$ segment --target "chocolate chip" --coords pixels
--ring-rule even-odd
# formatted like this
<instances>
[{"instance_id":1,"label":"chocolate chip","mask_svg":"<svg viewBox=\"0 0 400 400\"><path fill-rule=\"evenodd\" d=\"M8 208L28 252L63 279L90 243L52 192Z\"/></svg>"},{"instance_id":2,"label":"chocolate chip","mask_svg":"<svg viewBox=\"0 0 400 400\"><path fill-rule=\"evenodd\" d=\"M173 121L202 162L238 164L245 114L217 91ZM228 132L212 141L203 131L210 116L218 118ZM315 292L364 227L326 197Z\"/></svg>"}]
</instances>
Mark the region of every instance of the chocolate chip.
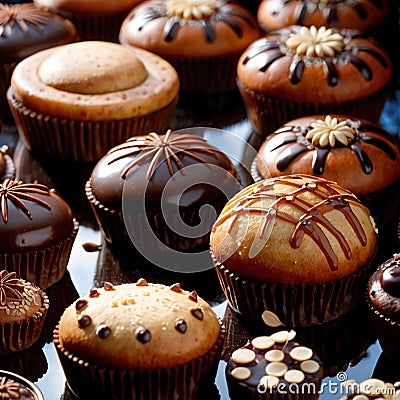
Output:
<instances>
[{"instance_id":1,"label":"chocolate chip","mask_svg":"<svg viewBox=\"0 0 400 400\"><path fill-rule=\"evenodd\" d=\"M94 298L99 297L100 295L100 294L96 288L93 288L90 290L89 297Z\"/></svg>"},{"instance_id":2,"label":"chocolate chip","mask_svg":"<svg viewBox=\"0 0 400 400\"><path fill-rule=\"evenodd\" d=\"M200 308L196 307L192 307L190 310L191 314L196 318L199 320L203 320L203 312Z\"/></svg>"},{"instance_id":3,"label":"chocolate chip","mask_svg":"<svg viewBox=\"0 0 400 400\"><path fill-rule=\"evenodd\" d=\"M188 298L193 301L195 302L199 301L198 300L197 292L196 291L192 291L189 295Z\"/></svg>"},{"instance_id":4,"label":"chocolate chip","mask_svg":"<svg viewBox=\"0 0 400 400\"><path fill-rule=\"evenodd\" d=\"M87 315L80 315L80 317L78 319L78 324L79 328L83 329L89 326L91 323L92 322L90 317Z\"/></svg>"},{"instance_id":5,"label":"chocolate chip","mask_svg":"<svg viewBox=\"0 0 400 400\"><path fill-rule=\"evenodd\" d=\"M105 339L111 334L111 330L108 326L103 324L104 325L99 325L97 329L96 328L96 333L100 339Z\"/></svg>"},{"instance_id":6,"label":"chocolate chip","mask_svg":"<svg viewBox=\"0 0 400 400\"><path fill-rule=\"evenodd\" d=\"M105 282L104 285L104 290L109 291L115 290L113 284L109 282Z\"/></svg>"},{"instance_id":7,"label":"chocolate chip","mask_svg":"<svg viewBox=\"0 0 400 400\"><path fill-rule=\"evenodd\" d=\"M82 244L82 246L86 252L95 252L100 250L101 249L101 245L94 243L90 242L86 242Z\"/></svg>"},{"instance_id":8,"label":"chocolate chip","mask_svg":"<svg viewBox=\"0 0 400 400\"><path fill-rule=\"evenodd\" d=\"M168 288L171 290L175 292L180 293L182 292L182 290L180 286L180 283L176 283L172 285Z\"/></svg>"},{"instance_id":9,"label":"chocolate chip","mask_svg":"<svg viewBox=\"0 0 400 400\"><path fill-rule=\"evenodd\" d=\"M376 293L374 290L372 291L371 292L371 296L374 297L375 297Z\"/></svg>"},{"instance_id":10,"label":"chocolate chip","mask_svg":"<svg viewBox=\"0 0 400 400\"><path fill-rule=\"evenodd\" d=\"M141 326L139 326L136 330L135 332L137 340L142 343L144 344L149 342L151 340L152 336L149 330Z\"/></svg>"},{"instance_id":11,"label":"chocolate chip","mask_svg":"<svg viewBox=\"0 0 400 400\"><path fill-rule=\"evenodd\" d=\"M185 321L181 319L177 319L175 323L175 328L178 332L183 334L186 333L187 329L187 325Z\"/></svg>"},{"instance_id":12,"label":"chocolate chip","mask_svg":"<svg viewBox=\"0 0 400 400\"><path fill-rule=\"evenodd\" d=\"M78 299L76 303L75 304L76 311L78 312L82 310L87 306L88 302L87 300L83 299Z\"/></svg>"},{"instance_id":13,"label":"chocolate chip","mask_svg":"<svg viewBox=\"0 0 400 400\"><path fill-rule=\"evenodd\" d=\"M143 278L141 278L136 282L136 286L148 286L148 282Z\"/></svg>"}]
</instances>

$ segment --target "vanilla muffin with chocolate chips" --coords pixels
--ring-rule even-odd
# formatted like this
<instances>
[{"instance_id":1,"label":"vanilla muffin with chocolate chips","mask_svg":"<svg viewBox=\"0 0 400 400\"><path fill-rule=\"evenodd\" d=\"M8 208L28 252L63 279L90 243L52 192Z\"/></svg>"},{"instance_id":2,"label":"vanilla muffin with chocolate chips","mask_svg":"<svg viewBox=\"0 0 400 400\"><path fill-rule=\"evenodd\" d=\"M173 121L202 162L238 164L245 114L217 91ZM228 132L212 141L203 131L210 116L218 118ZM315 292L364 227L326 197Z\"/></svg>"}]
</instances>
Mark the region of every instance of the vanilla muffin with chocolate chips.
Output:
<instances>
[{"instance_id":1,"label":"vanilla muffin with chocolate chips","mask_svg":"<svg viewBox=\"0 0 400 400\"><path fill-rule=\"evenodd\" d=\"M154 131L166 131L174 114L178 99L179 79L175 70L171 65L160 57L147 51L130 46L98 41L86 41L55 47L41 51L23 60L14 70L7 95L20 135L28 149L36 154L66 160L92 162L102 157L109 149L130 137Z\"/></svg>"},{"instance_id":2,"label":"vanilla muffin with chocolate chips","mask_svg":"<svg viewBox=\"0 0 400 400\"><path fill-rule=\"evenodd\" d=\"M266 136L290 120L308 115L331 113L349 115L378 122L383 106L388 95L392 76L392 62L385 49L373 39L365 35L362 31L322 27L293 26L270 32L250 45L242 54L237 67L237 84L247 110L248 117L255 131L260 134Z\"/></svg>"},{"instance_id":3,"label":"vanilla muffin with chocolate chips","mask_svg":"<svg viewBox=\"0 0 400 400\"><path fill-rule=\"evenodd\" d=\"M103 288L92 290L89 295L81 298L66 309L54 333L54 342L69 385L73 392L80 396L97 393L103 397L111 398L117 387L120 399L142 398L151 399L169 398L184 399L194 398L201 379L216 372L224 335L224 329L211 307L194 292L183 291L178 283L170 286L149 283L141 278L137 283L114 285L106 283Z\"/></svg>"},{"instance_id":4,"label":"vanilla muffin with chocolate chips","mask_svg":"<svg viewBox=\"0 0 400 400\"><path fill-rule=\"evenodd\" d=\"M301 399L310 400L318 400L323 373L323 365L317 354L312 349L292 341L297 333L293 331L278 331L268 336L259 336L252 339L244 346L232 352L225 370L231 400L252 399L256 400L269 399L281 399L284 394L286 399L298 399L298 393L302 393ZM296 394L289 390L295 386L299 389Z\"/></svg>"}]
</instances>

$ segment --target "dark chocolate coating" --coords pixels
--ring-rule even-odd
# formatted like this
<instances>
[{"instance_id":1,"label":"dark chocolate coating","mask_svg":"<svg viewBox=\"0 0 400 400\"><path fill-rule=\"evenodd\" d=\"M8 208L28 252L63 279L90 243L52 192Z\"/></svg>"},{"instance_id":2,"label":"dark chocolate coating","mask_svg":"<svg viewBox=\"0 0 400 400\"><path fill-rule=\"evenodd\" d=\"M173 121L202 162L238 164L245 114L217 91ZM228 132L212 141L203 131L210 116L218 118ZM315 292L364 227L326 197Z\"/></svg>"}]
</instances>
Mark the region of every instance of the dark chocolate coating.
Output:
<instances>
[{"instance_id":1,"label":"dark chocolate coating","mask_svg":"<svg viewBox=\"0 0 400 400\"><path fill-rule=\"evenodd\" d=\"M9 197L2 195L1 191L5 183L0 186L0 197L2 201L2 212L6 208L7 219L0 217L0 240L2 253L11 253L28 251L42 249L59 242L71 235L73 228L73 217L71 209L65 201L53 191L38 193L33 189L28 189L24 191L22 195L15 193L15 196L23 203L23 207ZM32 197L38 201L24 198L26 194ZM23 210L24 206L28 210L28 214ZM48 205L46 206L39 204L42 202Z\"/></svg>"},{"instance_id":2,"label":"dark chocolate coating","mask_svg":"<svg viewBox=\"0 0 400 400\"><path fill-rule=\"evenodd\" d=\"M0 6L0 17L7 14L7 7L11 7L16 16L3 26L0 21L0 58L3 63L17 63L23 59L41 50L78 41L78 37L76 29L71 21L54 14L41 11L33 4L18 4L14 5L6 5ZM33 16L35 23L30 22ZM23 20L22 25L17 19Z\"/></svg>"}]
</instances>

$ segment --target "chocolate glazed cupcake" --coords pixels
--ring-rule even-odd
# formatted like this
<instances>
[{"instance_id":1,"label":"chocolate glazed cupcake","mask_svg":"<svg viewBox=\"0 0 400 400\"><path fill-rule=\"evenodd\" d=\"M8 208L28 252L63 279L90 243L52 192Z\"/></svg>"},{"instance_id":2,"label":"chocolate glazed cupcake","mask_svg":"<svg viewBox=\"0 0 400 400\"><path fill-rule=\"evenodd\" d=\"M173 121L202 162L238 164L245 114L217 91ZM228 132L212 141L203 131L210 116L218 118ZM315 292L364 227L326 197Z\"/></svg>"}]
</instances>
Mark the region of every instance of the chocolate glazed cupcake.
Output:
<instances>
[{"instance_id":1,"label":"chocolate glazed cupcake","mask_svg":"<svg viewBox=\"0 0 400 400\"><path fill-rule=\"evenodd\" d=\"M378 122L385 101L389 93L389 88L392 77L392 63L387 53L377 42L360 31L319 27L291 26L280 30L273 31L251 44L243 53L238 64L237 83L247 110L248 117L255 131L260 134L266 136L290 120L308 115L327 113L343 114Z\"/></svg>"},{"instance_id":2,"label":"chocolate glazed cupcake","mask_svg":"<svg viewBox=\"0 0 400 400\"><path fill-rule=\"evenodd\" d=\"M0 186L1 213L0 224L0 265L9 271L15 271L19 277L23 278L44 289L61 279L67 267L72 247L79 228L78 222L73 218L72 211L64 200L53 190L44 185L37 183L24 183L20 181L14 181L7 179Z\"/></svg>"}]
</instances>

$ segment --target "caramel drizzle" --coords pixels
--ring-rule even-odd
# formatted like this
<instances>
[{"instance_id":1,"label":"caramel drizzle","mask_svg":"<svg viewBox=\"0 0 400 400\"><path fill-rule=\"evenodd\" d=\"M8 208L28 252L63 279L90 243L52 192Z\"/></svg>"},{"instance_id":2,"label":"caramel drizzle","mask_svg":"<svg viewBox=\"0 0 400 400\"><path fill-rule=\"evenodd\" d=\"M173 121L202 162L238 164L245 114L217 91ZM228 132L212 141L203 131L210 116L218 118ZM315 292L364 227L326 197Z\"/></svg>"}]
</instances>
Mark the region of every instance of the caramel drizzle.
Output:
<instances>
[{"instance_id":1,"label":"caramel drizzle","mask_svg":"<svg viewBox=\"0 0 400 400\"><path fill-rule=\"evenodd\" d=\"M133 137L129 139L124 143L113 148L108 154L115 154L114 158L107 163L110 164L127 157L138 156L121 172L121 178L125 179L129 171L143 162L150 161L147 173L147 178L151 179L155 171L161 163L166 162L171 177L175 174L173 163L178 170L182 170L184 166L177 154L178 153L201 163L207 163L207 160L195 153L201 153L209 155L215 155L215 151L210 148L206 140L198 136L189 134L177 135L171 135L171 129L163 137L153 132L148 135L144 138L140 138ZM123 152L118 155L121 150Z\"/></svg>"},{"instance_id":2,"label":"caramel drizzle","mask_svg":"<svg viewBox=\"0 0 400 400\"><path fill-rule=\"evenodd\" d=\"M318 246L324 254L332 271L336 271L338 267L338 259L328 239L321 228L321 225L335 237L347 259L351 258L351 250L343 234L325 217L326 213L334 209L342 213L364 247L367 242L366 234L360 222L351 209L349 202L362 204L351 192L341 193L334 188L335 183L315 177L304 175L290 175L285 179L279 178L270 179L254 184L252 192L247 194L244 198L237 201L230 210L224 213L215 223L214 228L220 225L232 217L228 231L230 233L241 215L245 214L254 213L263 215L265 218L261 226L261 235L260 239L264 239L266 232L272 231L275 217L276 217L294 225L294 230L290 242L291 248L298 249L301 245L304 235L308 235ZM299 220L281 210L279 206L289 203L303 213ZM317 203L313 204L297 197L301 194L309 191L322 200ZM274 184L283 184L295 188L289 193L277 193ZM263 200L274 200L268 209L254 205Z\"/></svg>"},{"instance_id":3,"label":"caramel drizzle","mask_svg":"<svg viewBox=\"0 0 400 400\"><path fill-rule=\"evenodd\" d=\"M342 53L333 57L319 58L321 57L294 56L289 69L289 80L294 85L298 84L302 79L303 73L307 66L306 60L313 60L317 59L322 62L326 76L327 82L329 86L333 87L337 85L339 81L339 76L336 65L343 58L348 58L350 63L353 64L366 81L370 81L373 77L373 72L367 63L356 55L361 52L367 52L373 57L385 68L388 68L388 63L381 53L372 48L369 43L354 43L351 39L362 38L367 38L367 36L357 33L353 34L349 30L346 37L350 40L346 43ZM266 72L274 62L285 56L290 55L290 51L286 47L285 43L286 39L290 33L297 33L299 27L292 27L275 31L273 34L281 36L278 38L262 38L253 43L246 51L246 55L243 59L242 64L245 65L251 60L255 58L259 58L258 70L261 72Z\"/></svg>"},{"instance_id":4,"label":"caramel drizzle","mask_svg":"<svg viewBox=\"0 0 400 400\"><path fill-rule=\"evenodd\" d=\"M278 155L276 164L279 171L284 171L298 157L308 151L313 151L312 168L314 174L319 175L323 174L325 167L327 157L332 148L320 148L314 145L304 137L312 127L310 125L306 127L294 126L287 126L277 130L274 136L270 139L268 147L270 152L276 151L286 145L286 148ZM367 143L380 149L392 160L396 160L395 139L388 132L374 125L367 123L362 123L361 121L347 120L347 125L354 128L355 134L354 142L348 146L340 145L337 147L349 149L357 159L364 173L369 175L373 170L374 166L371 160L365 151L358 145L363 142Z\"/></svg>"},{"instance_id":5,"label":"caramel drizzle","mask_svg":"<svg viewBox=\"0 0 400 400\"><path fill-rule=\"evenodd\" d=\"M3 37L7 36L7 27L12 27L16 24L19 25L24 34L29 34L29 29L28 24L40 31L43 31L43 26L47 24L48 17L47 13L40 10L33 4L18 4L14 5L0 4L0 36Z\"/></svg>"},{"instance_id":6,"label":"caramel drizzle","mask_svg":"<svg viewBox=\"0 0 400 400\"><path fill-rule=\"evenodd\" d=\"M366 9L362 3L365 3L365 0L332 0L329 2L324 2L322 10L323 13L329 26L337 26L339 22L338 17L338 10L342 5L344 3L348 3L348 7L351 7L358 15L360 19L364 20L368 17ZM292 2L296 2L294 14L296 25L305 25L305 22L307 15L312 14L316 11L320 2L319 1L301 0L281 0L281 3L275 11L273 11L273 15L279 15L283 10L286 5ZM377 8L383 8L382 0L371 0L370 2Z\"/></svg>"},{"instance_id":7,"label":"caramel drizzle","mask_svg":"<svg viewBox=\"0 0 400 400\"><path fill-rule=\"evenodd\" d=\"M24 200L34 202L49 210L52 208L49 204L35 196L35 194L44 195L50 195L50 189L44 185L36 183L25 184L20 181L14 181L10 179L6 179L0 186L0 205L2 217L4 223L8 223L8 201L14 204L14 206L20 209L28 218L32 220L32 216L31 212L24 202Z\"/></svg>"},{"instance_id":8,"label":"caramel drizzle","mask_svg":"<svg viewBox=\"0 0 400 400\"><path fill-rule=\"evenodd\" d=\"M216 38L216 34L214 26L217 22L222 22L231 28L239 39L243 37L243 30L241 25L242 21L254 29L257 29L253 21L245 15L242 14L230 8L229 9L229 4L224 4L224 7L219 7L214 15L209 18L196 21L191 20L191 23L199 23L203 30L207 43L215 43ZM139 20L139 25L138 30L141 31L146 24L156 19L163 18L167 18L163 30L163 37L166 42L171 42L177 37L182 25L186 20L180 18L176 16L169 16L164 5L160 1L160 3L145 5L139 7L130 17L131 20L135 19Z\"/></svg>"},{"instance_id":9,"label":"caramel drizzle","mask_svg":"<svg viewBox=\"0 0 400 400\"><path fill-rule=\"evenodd\" d=\"M14 272L9 273L9 272L3 269L0 273L0 305L4 306L12 301L21 302L23 298L24 286L20 280L16 278L16 273Z\"/></svg>"}]
</instances>

